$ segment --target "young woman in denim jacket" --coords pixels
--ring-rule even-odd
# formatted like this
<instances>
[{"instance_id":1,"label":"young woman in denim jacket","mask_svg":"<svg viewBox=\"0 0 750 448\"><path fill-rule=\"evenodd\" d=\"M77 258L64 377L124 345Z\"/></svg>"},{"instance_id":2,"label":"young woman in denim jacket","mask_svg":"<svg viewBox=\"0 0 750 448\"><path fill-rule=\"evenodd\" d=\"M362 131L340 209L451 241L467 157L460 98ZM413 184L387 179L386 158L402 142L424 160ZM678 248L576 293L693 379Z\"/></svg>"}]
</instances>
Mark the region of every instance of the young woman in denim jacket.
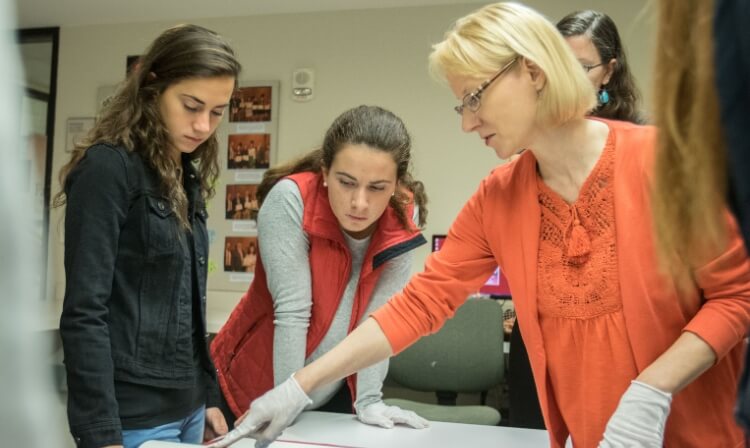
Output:
<instances>
[{"instance_id":1,"label":"young woman in denim jacket","mask_svg":"<svg viewBox=\"0 0 750 448\"><path fill-rule=\"evenodd\" d=\"M230 100L241 67L228 43L215 32L193 25L180 25L164 31L141 58L136 68L106 105L87 141L76 148L60 175L63 191L55 198L55 205L66 204L65 235L66 290L60 325L68 384L68 415L71 433L79 447L136 447L148 439L201 443L206 421L207 437L227 430L222 414L211 406L217 395L215 371L206 348L205 312L208 247L205 200L213 194L213 185L218 173L218 145L215 133Z\"/></svg>"}]
</instances>

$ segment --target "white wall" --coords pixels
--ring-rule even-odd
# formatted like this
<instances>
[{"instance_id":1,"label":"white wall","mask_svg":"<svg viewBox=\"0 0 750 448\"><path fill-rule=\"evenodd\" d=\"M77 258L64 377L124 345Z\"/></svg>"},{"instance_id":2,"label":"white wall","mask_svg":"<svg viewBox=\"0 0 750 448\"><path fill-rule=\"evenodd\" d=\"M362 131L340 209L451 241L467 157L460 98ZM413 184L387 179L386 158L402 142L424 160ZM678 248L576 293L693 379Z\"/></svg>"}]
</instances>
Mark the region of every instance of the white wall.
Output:
<instances>
[{"instance_id":1,"label":"white wall","mask_svg":"<svg viewBox=\"0 0 750 448\"><path fill-rule=\"evenodd\" d=\"M424 182L430 198L429 219L425 234L445 233L461 206L492 167L499 163L492 150L485 147L477 136L463 134L452 108L456 102L449 91L431 79L426 71L426 60L431 44L440 40L444 32L454 20L480 6L465 5L245 17L194 21L220 33L230 39L244 67L243 80L279 80L281 84L278 147L277 160L285 160L303 153L319 143L327 127L337 114L357 104L376 104L391 110L404 119L413 136L415 176ZM177 21L171 22L61 28L60 40L53 185L53 195L58 191L57 172L68 157L64 152L66 120L70 117L94 116L97 87L116 84L123 78L126 55L140 54L154 37ZM644 91L649 77L652 35L651 24L641 13L647 0L627 1L538 0L527 2L555 21L572 10L592 8L608 12L619 26L627 47L633 71ZM57 210L50 213L50 278L56 309L65 289L62 256L62 214ZM292 70L301 67L314 67L316 74L315 99L308 103L295 103L290 98L289 87ZM210 308L229 310L240 294L212 292L209 296ZM413 270L419 271L430 248L423 247L417 254ZM221 253L212 255L221 266Z\"/></svg>"}]
</instances>

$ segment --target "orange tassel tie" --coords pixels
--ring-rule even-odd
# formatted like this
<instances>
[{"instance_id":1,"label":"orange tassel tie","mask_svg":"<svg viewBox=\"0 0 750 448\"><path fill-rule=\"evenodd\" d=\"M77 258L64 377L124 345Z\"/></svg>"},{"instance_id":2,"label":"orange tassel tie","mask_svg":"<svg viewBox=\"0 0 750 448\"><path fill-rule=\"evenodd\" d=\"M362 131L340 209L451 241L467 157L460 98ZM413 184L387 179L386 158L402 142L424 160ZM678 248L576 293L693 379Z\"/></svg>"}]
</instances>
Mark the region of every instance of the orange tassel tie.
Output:
<instances>
[{"instance_id":1,"label":"orange tassel tie","mask_svg":"<svg viewBox=\"0 0 750 448\"><path fill-rule=\"evenodd\" d=\"M573 214L572 218L572 228L569 235L567 246L567 256L570 262L575 265L580 265L584 263L588 260L591 248L591 244L590 239L586 230L582 225L580 221L576 207L574 205L572 209Z\"/></svg>"}]
</instances>

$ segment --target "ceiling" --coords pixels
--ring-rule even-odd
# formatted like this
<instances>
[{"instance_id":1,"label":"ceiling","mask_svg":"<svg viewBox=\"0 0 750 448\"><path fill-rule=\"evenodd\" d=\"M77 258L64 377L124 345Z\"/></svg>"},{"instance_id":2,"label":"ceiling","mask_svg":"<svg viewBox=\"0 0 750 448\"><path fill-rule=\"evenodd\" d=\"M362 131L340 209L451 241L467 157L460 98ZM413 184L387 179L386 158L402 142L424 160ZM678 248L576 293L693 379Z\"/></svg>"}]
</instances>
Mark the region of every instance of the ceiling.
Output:
<instances>
[{"instance_id":1,"label":"ceiling","mask_svg":"<svg viewBox=\"0 0 750 448\"><path fill-rule=\"evenodd\" d=\"M25 28L77 26L100 24L151 22L171 20L189 20L193 19L327 11L386 8L478 3L478 0L15 0L18 13L18 28Z\"/></svg>"},{"instance_id":2,"label":"ceiling","mask_svg":"<svg viewBox=\"0 0 750 448\"><path fill-rule=\"evenodd\" d=\"M478 0L15 0L18 17L17 28L65 27L125 23L136 23L166 21L186 21L204 18L237 17L256 15L301 13L344 10L429 6L452 4L475 4ZM26 74L26 85L40 92L49 92L49 82L51 43L27 43L20 46Z\"/></svg>"}]
</instances>

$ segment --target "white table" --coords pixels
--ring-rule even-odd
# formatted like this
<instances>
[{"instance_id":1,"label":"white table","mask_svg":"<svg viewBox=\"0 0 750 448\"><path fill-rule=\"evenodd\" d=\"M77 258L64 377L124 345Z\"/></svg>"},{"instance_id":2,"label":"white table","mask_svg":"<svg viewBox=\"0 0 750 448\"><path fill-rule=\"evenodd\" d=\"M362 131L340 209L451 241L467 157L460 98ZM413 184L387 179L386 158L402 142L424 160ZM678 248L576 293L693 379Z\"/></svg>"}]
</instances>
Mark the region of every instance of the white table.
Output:
<instances>
[{"instance_id":1,"label":"white table","mask_svg":"<svg viewBox=\"0 0 750 448\"><path fill-rule=\"evenodd\" d=\"M296 423L284 431L279 440L271 445L271 448L314 448L318 447L337 448L410 448L419 447L442 448L469 447L475 448L494 447L500 448L519 447L529 448L550 446L547 431L493 426L486 426L437 422L432 422L430 428L419 430L398 426L392 429L385 429L362 424L352 415L309 411L302 414ZM141 448L172 448L190 445L153 441L143 444ZM243 439L232 446L238 448L252 448L255 444L253 439Z\"/></svg>"}]
</instances>

